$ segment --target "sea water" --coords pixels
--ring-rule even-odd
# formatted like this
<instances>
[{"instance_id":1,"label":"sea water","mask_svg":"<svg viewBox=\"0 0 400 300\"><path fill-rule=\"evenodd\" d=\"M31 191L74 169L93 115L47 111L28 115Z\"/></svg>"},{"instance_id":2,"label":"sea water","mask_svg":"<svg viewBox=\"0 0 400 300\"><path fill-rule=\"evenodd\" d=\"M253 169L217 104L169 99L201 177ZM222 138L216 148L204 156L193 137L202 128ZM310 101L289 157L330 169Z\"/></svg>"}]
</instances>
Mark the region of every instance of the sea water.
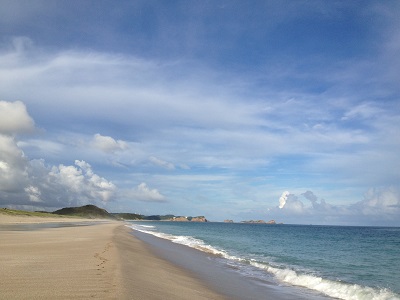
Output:
<instances>
[{"instance_id":1,"label":"sea water","mask_svg":"<svg viewBox=\"0 0 400 300\"><path fill-rule=\"evenodd\" d=\"M131 222L131 228L146 233L215 255L223 259L225 264L248 278L273 281L278 285L298 286L318 292L333 298L344 299L400 299L400 228L325 226L250 224L246 223L224 223L212 222L206 223L184 222Z\"/></svg>"}]
</instances>

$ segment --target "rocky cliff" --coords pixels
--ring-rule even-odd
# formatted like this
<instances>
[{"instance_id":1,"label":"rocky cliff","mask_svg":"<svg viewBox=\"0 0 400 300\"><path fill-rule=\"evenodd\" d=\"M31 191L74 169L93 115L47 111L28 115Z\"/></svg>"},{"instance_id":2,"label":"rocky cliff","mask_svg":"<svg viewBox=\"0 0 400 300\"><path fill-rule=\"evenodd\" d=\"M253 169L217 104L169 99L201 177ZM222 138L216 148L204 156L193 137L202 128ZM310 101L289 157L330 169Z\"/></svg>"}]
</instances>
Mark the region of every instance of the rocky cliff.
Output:
<instances>
[{"instance_id":1,"label":"rocky cliff","mask_svg":"<svg viewBox=\"0 0 400 300\"><path fill-rule=\"evenodd\" d=\"M191 219L190 221L193 222L208 222L208 220L203 216L200 216L192 218Z\"/></svg>"}]
</instances>

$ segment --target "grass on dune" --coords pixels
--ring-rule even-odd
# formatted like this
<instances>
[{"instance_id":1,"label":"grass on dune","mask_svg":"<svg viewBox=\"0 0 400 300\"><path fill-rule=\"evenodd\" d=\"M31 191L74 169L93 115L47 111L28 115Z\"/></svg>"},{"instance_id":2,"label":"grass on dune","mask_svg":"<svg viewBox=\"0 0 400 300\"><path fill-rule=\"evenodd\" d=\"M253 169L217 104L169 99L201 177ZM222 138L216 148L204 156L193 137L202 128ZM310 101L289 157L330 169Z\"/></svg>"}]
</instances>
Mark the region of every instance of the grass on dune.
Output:
<instances>
[{"instance_id":1,"label":"grass on dune","mask_svg":"<svg viewBox=\"0 0 400 300\"><path fill-rule=\"evenodd\" d=\"M25 211L21 210L17 210L5 208L0 208L0 214L12 216L20 216L39 217L64 218L64 216L59 215L46 212Z\"/></svg>"}]
</instances>

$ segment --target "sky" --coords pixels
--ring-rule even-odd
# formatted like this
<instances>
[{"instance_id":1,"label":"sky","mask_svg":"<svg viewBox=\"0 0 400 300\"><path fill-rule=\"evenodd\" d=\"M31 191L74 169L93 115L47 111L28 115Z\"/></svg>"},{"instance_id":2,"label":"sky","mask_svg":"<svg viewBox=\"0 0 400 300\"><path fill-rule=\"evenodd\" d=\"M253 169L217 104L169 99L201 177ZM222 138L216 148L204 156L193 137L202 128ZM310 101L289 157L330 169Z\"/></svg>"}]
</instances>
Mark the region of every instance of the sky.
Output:
<instances>
[{"instance_id":1,"label":"sky","mask_svg":"<svg viewBox=\"0 0 400 300\"><path fill-rule=\"evenodd\" d=\"M128 212L146 214L204 215L210 221L274 219L278 222L297 224L400 226L400 1L371 1L257 1L214 0L166 1L90 1L0 0L0 207L52 211L63 207L94 204L113 212Z\"/></svg>"}]
</instances>

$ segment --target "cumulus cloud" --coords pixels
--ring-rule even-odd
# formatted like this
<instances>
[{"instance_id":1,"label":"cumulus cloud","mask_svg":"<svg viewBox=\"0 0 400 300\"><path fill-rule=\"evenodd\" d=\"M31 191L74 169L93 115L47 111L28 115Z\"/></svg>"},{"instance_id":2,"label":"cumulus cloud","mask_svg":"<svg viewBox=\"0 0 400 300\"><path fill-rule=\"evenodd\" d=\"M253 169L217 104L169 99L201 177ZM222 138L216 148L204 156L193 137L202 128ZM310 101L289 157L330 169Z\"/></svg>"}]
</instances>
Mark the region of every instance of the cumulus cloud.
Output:
<instances>
[{"instance_id":1,"label":"cumulus cloud","mask_svg":"<svg viewBox=\"0 0 400 300\"><path fill-rule=\"evenodd\" d=\"M285 191L285 193L284 191L279 199L279 208L281 208L281 209L285 206L287 198L290 193L287 191Z\"/></svg>"},{"instance_id":2,"label":"cumulus cloud","mask_svg":"<svg viewBox=\"0 0 400 300\"><path fill-rule=\"evenodd\" d=\"M98 133L96 134L95 134L92 140L92 146L104 152L108 153L112 153L116 151L125 150L129 147L128 146L126 142L121 140L116 140L113 138L109 136L103 136Z\"/></svg>"},{"instance_id":3,"label":"cumulus cloud","mask_svg":"<svg viewBox=\"0 0 400 300\"><path fill-rule=\"evenodd\" d=\"M104 203L110 200L116 190L116 186L111 182L93 172L91 166L84 161L75 160L75 166L67 166L61 165L57 166L53 166L49 174L50 180L58 185L60 189L64 191L63 195L71 201L77 200L75 198L79 197L81 202L86 203L92 201L98 202L99 200ZM69 191L71 195L66 195Z\"/></svg>"},{"instance_id":4,"label":"cumulus cloud","mask_svg":"<svg viewBox=\"0 0 400 300\"><path fill-rule=\"evenodd\" d=\"M27 112L25 105L21 102L10 102L0 101L0 205L15 207L30 205L46 208L73 205L80 205L90 203L105 203L111 200L116 190L116 186L106 179L94 173L90 164L84 161L76 160L74 165L47 166L44 160L30 160L19 147L14 134L34 130L34 122Z\"/></svg>"},{"instance_id":5,"label":"cumulus cloud","mask_svg":"<svg viewBox=\"0 0 400 300\"><path fill-rule=\"evenodd\" d=\"M292 194L291 194L287 191L284 191L279 199L279 204L278 209L283 209L287 212L289 212L295 214L300 214L304 212L304 204L300 201L296 195Z\"/></svg>"},{"instance_id":6,"label":"cumulus cloud","mask_svg":"<svg viewBox=\"0 0 400 300\"><path fill-rule=\"evenodd\" d=\"M0 191L13 193L18 192L21 186L25 185L28 180L27 168L28 162L21 149L19 149L15 141L14 137L0 134Z\"/></svg>"},{"instance_id":7,"label":"cumulus cloud","mask_svg":"<svg viewBox=\"0 0 400 300\"><path fill-rule=\"evenodd\" d=\"M43 160L26 160L23 173L14 170L9 177L12 178L18 177L20 180L14 181L12 185L1 177L0 192L0 204L13 207L32 205L47 208L69 206L77 206L90 203L94 204L103 205L112 199L117 189L113 183L102 177L94 173L90 165L83 161L75 161L75 165L69 165L47 166ZM3 170L0 173L0 177L4 172L4 164L1 164Z\"/></svg>"},{"instance_id":8,"label":"cumulus cloud","mask_svg":"<svg viewBox=\"0 0 400 300\"><path fill-rule=\"evenodd\" d=\"M311 201L314 207L315 203L316 204L318 199L316 195L311 191L305 191L307 192L300 194L303 196L307 199Z\"/></svg>"},{"instance_id":9,"label":"cumulus cloud","mask_svg":"<svg viewBox=\"0 0 400 300\"><path fill-rule=\"evenodd\" d=\"M41 192L38 187L33 186L29 186L25 188L24 189L28 196L30 201L33 202L42 202L41 197Z\"/></svg>"},{"instance_id":10,"label":"cumulus cloud","mask_svg":"<svg viewBox=\"0 0 400 300\"><path fill-rule=\"evenodd\" d=\"M12 102L0 101L0 192L7 193L17 193L20 191L20 187L25 185L28 181L27 167L28 161L23 152L17 145L15 137L15 134L31 131L34 129L34 123L32 119L29 115L24 104L18 101Z\"/></svg>"},{"instance_id":11,"label":"cumulus cloud","mask_svg":"<svg viewBox=\"0 0 400 300\"><path fill-rule=\"evenodd\" d=\"M0 101L0 133L5 134L13 134L29 132L34 129L34 122L27 112L25 104L20 101L10 102L4 101Z\"/></svg>"},{"instance_id":12,"label":"cumulus cloud","mask_svg":"<svg viewBox=\"0 0 400 300\"><path fill-rule=\"evenodd\" d=\"M355 209L359 209L363 214L368 216L385 214L392 217L400 218L400 191L393 186L386 188L372 188L367 191L364 196L364 200L361 201L351 206Z\"/></svg>"},{"instance_id":13,"label":"cumulus cloud","mask_svg":"<svg viewBox=\"0 0 400 300\"><path fill-rule=\"evenodd\" d=\"M372 188L365 194L363 200L346 205L335 205L328 203L323 199L318 198L312 191L306 191L298 196L285 191L279 199L279 205L274 208L268 210L268 214L272 217L278 219L284 219L281 221L292 223L308 224L313 222L321 224L339 224L343 225L360 224L383 224L396 226L400 225L400 193L398 188L392 187L384 188ZM309 204L305 203L300 197L309 201Z\"/></svg>"}]
</instances>

